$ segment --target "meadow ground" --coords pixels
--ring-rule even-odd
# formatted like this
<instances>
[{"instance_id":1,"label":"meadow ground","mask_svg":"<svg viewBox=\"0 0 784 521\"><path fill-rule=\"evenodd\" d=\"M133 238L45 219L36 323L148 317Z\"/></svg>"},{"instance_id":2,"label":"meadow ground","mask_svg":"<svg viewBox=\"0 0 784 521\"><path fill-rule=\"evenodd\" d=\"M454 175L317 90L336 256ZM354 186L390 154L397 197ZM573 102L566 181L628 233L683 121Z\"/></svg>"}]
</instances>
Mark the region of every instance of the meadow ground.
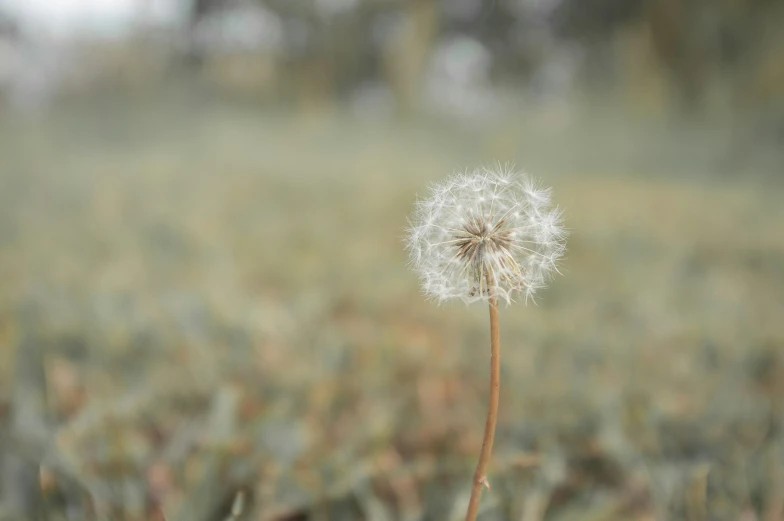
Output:
<instances>
[{"instance_id":1,"label":"meadow ground","mask_svg":"<svg viewBox=\"0 0 784 521\"><path fill-rule=\"evenodd\" d=\"M756 150L741 157L721 145L724 135L708 126L677 132L660 122L629 125L621 118L522 114L480 128L425 121L372 122L334 114L293 116L241 106L191 103L103 105L101 100L24 121L3 120L0 126L0 400L5 518L12 519L16 496L37 498L52 519L223 520L237 502L237 519L461 520L484 424L488 358L487 309L459 304L439 308L421 298L400 241L415 194L452 171L494 160L513 161L551 185L571 232L563 272L535 305L502 308L502 392L498 434L482 520L784 520L784 190L779 180L755 169ZM40 497L18 476L28 466L42 486Z\"/></svg>"}]
</instances>

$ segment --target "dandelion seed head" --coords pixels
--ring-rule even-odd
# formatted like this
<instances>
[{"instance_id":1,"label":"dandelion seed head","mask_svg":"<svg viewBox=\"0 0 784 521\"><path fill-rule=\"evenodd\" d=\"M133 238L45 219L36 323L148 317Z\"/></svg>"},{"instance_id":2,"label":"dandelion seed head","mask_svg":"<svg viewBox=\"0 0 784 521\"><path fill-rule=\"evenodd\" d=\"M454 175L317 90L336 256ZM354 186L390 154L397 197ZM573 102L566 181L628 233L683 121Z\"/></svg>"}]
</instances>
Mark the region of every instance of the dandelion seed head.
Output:
<instances>
[{"instance_id":1,"label":"dandelion seed head","mask_svg":"<svg viewBox=\"0 0 784 521\"><path fill-rule=\"evenodd\" d=\"M486 301L493 295L509 304L519 297L528 302L558 271L558 262L565 252L566 232L562 224L562 211L551 206L551 190L522 173L506 168L497 170L480 169L470 173L458 173L431 187L428 196L418 201L409 222L406 238L410 264L419 275L422 288L426 296L441 303L454 298L465 302Z\"/></svg>"}]
</instances>

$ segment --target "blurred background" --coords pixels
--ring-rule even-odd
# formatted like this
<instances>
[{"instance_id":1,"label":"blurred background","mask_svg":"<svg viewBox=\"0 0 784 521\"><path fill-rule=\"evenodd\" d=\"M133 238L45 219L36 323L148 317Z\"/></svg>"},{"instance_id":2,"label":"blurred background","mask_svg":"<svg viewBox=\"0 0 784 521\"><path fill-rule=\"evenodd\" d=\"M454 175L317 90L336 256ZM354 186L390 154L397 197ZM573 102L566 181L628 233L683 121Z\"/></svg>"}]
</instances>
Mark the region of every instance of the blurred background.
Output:
<instances>
[{"instance_id":1,"label":"blurred background","mask_svg":"<svg viewBox=\"0 0 784 521\"><path fill-rule=\"evenodd\" d=\"M501 411L489 483L480 511L482 520L558 521L784 521L784 2L771 0L0 0L0 519L221 521L226 520L323 520L414 521L462 519L482 435L488 379L487 310L481 306L434 306L423 299L400 242L416 194L455 170L511 162L552 186L571 233L562 274L534 305L503 308Z\"/></svg>"}]
</instances>

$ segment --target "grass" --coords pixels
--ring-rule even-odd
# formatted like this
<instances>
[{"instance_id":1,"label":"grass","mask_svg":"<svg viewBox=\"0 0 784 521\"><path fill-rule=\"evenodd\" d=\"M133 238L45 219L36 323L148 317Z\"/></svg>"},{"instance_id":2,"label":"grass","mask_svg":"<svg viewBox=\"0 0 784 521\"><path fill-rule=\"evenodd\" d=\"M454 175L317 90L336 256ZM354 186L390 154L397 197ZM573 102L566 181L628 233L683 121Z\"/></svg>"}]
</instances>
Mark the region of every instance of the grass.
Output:
<instances>
[{"instance_id":1,"label":"grass","mask_svg":"<svg viewBox=\"0 0 784 521\"><path fill-rule=\"evenodd\" d=\"M495 128L472 131L426 121L379 123L356 121L337 115L301 117L238 107L166 102L122 107L98 101L94 107L65 108L44 120L0 123L0 412L7 427L0 450L44 460L41 482L50 519L64 519L69 508L106 519L226 519L240 490L245 504L236 519L461 519L486 408L486 308L434 307L419 296L415 276L407 270L400 239L415 193L452 170L492 159L516 160L553 185L571 234L563 273L535 306L502 308L503 357L500 418L492 463L493 489L483 497L479 519L568 520L781 520L784 371L784 258L782 188L753 169L731 179L708 177L691 164L711 167L704 151L661 132L650 138L640 125L627 132L613 121L586 127L586 119L539 136L538 123L519 123L512 117ZM37 345L45 368L49 448L44 456L18 422L19 363Z\"/></svg>"}]
</instances>

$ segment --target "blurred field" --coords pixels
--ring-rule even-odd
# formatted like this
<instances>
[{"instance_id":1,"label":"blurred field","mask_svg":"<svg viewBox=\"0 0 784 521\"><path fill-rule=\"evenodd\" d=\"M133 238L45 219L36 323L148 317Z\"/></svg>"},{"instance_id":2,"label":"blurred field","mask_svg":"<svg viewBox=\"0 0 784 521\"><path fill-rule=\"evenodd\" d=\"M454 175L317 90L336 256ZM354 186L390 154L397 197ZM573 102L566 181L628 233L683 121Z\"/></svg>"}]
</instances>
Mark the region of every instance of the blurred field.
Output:
<instances>
[{"instance_id":1,"label":"blurred field","mask_svg":"<svg viewBox=\"0 0 784 521\"><path fill-rule=\"evenodd\" d=\"M422 299L399 241L415 194L452 171L495 160L515 162L553 185L571 234L564 272L534 305L502 310L502 400L490 490L483 499L484 520L784 520L784 189L770 171L780 164L776 150L726 147L728 135L710 123L675 133L665 119L632 121L582 112L566 120L557 110L510 110L501 122L467 129L434 120L365 121L334 113L296 117L241 105L175 98L155 104L115 104L100 98L22 123L0 122L0 412L4 425L0 456L22 467L43 458L42 501L50 519L226 520L239 493L245 504L235 519L462 520L484 421L488 358L486 308L435 307Z\"/></svg>"}]
</instances>

